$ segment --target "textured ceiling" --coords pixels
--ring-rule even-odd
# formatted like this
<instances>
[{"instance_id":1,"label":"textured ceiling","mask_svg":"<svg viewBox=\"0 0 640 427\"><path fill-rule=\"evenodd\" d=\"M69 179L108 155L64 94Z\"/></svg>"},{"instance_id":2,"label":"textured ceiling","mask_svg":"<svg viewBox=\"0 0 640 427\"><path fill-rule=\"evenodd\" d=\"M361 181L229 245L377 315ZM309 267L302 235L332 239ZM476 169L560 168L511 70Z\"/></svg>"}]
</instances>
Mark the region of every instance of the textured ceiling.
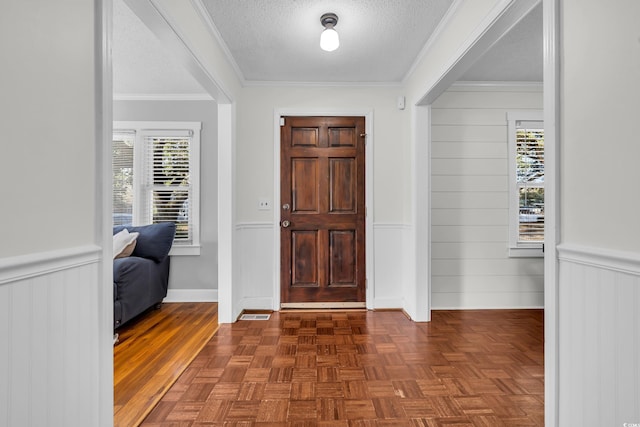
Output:
<instances>
[{"instance_id":1,"label":"textured ceiling","mask_svg":"<svg viewBox=\"0 0 640 427\"><path fill-rule=\"evenodd\" d=\"M113 29L112 52L113 74L113 90L115 94L204 94L204 90L186 70L182 65L172 59L168 51L157 38L129 8L122 0L113 0Z\"/></svg>"},{"instance_id":2,"label":"textured ceiling","mask_svg":"<svg viewBox=\"0 0 640 427\"><path fill-rule=\"evenodd\" d=\"M542 4L539 4L508 33L503 37L461 77L461 81L504 81L543 82L543 31L542 24L543 20L542 9Z\"/></svg>"},{"instance_id":3,"label":"textured ceiling","mask_svg":"<svg viewBox=\"0 0 640 427\"><path fill-rule=\"evenodd\" d=\"M454 0L402 0L402 2L385 0L233 0L202 0L246 80L251 81L332 82L401 82L420 51ZM321 15L327 12L337 13L339 20L335 28L340 37L340 47L335 52L325 52L319 48L319 39L323 28L320 22Z\"/></svg>"},{"instance_id":4,"label":"textured ceiling","mask_svg":"<svg viewBox=\"0 0 640 427\"><path fill-rule=\"evenodd\" d=\"M245 82L356 83L399 83L405 78L413 63L453 0L401 0L402 7L398 7L399 2L387 0L200 0L205 6L229 50ZM204 90L122 0L114 0L113 58L114 94L205 94ZM542 5L536 8L499 41L461 77L465 81L542 81ZM318 18L328 11L338 13L339 21L336 27L341 39L341 47L333 52L324 52L319 47L319 38L322 28Z\"/></svg>"}]
</instances>

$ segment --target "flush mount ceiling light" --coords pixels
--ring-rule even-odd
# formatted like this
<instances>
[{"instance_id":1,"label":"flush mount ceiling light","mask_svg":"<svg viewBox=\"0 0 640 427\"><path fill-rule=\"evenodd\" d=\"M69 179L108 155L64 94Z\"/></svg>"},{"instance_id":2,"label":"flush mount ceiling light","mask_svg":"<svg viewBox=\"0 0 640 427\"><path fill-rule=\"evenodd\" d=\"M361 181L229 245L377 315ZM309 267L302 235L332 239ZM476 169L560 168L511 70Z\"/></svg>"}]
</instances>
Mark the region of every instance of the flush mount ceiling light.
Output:
<instances>
[{"instance_id":1,"label":"flush mount ceiling light","mask_svg":"<svg viewBox=\"0 0 640 427\"><path fill-rule=\"evenodd\" d=\"M325 28L321 35L320 42L320 46L323 50L328 51L332 51L336 50L339 46L339 38L338 34L334 28L338 21L338 16L334 13L326 13L321 16L320 21Z\"/></svg>"}]
</instances>

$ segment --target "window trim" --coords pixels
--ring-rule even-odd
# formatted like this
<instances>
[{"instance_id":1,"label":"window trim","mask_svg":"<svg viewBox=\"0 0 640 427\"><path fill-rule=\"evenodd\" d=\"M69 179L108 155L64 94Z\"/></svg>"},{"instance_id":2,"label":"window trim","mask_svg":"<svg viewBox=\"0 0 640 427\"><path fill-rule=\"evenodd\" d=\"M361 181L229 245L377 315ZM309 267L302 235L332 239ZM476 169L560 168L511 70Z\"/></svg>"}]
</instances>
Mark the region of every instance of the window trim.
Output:
<instances>
[{"instance_id":1,"label":"window trim","mask_svg":"<svg viewBox=\"0 0 640 427\"><path fill-rule=\"evenodd\" d=\"M508 142L509 184L509 257L544 257L544 242L523 243L518 241L519 231L519 194L517 182L517 167L516 163L517 149L516 135L517 129L517 122L540 122L544 128L544 116L542 110L523 110L519 111L509 111L506 115L507 120ZM546 179L543 187L546 188Z\"/></svg>"},{"instance_id":2,"label":"window trim","mask_svg":"<svg viewBox=\"0 0 640 427\"><path fill-rule=\"evenodd\" d=\"M146 149L145 144L145 137L158 133L166 135L178 132L191 132L189 155L190 181L192 192L190 211L192 224L192 242L188 244L173 244L169 254L173 256L195 256L200 255L201 244L200 239L200 199L201 195L200 178L200 142L202 123L187 121L113 121L113 134L129 132L134 132L134 200L140 200L144 193L141 184L140 178L136 178L135 170L142 170L145 165L144 153ZM139 226L142 218L134 202L133 217L133 224Z\"/></svg>"}]
</instances>

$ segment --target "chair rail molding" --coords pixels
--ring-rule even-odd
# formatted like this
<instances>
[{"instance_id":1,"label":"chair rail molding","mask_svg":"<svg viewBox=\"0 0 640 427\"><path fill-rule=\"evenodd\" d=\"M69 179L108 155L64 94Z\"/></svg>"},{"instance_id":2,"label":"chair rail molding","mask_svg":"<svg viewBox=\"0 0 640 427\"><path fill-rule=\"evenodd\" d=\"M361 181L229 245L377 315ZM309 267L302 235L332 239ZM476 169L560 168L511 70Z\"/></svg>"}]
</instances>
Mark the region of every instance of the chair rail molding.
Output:
<instances>
[{"instance_id":1,"label":"chair rail molding","mask_svg":"<svg viewBox=\"0 0 640 427\"><path fill-rule=\"evenodd\" d=\"M76 268L84 265L96 263L100 260L101 248L95 245L86 245L82 246L38 253L5 258L0 259L0 285L6 284L53 273L59 271Z\"/></svg>"}]
</instances>

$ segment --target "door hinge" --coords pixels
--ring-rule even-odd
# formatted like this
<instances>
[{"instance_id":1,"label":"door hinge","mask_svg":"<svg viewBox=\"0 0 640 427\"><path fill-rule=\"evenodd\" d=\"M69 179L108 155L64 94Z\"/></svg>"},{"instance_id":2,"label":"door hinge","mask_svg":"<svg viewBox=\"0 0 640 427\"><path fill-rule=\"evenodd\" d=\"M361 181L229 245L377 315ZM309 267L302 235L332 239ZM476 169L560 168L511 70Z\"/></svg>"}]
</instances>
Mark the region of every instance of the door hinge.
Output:
<instances>
[{"instance_id":1,"label":"door hinge","mask_svg":"<svg viewBox=\"0 0 640 427\"><path fill-rule=\"evenodd\" d=\"M280 126L285 126L285 119L284 117L280 117Z\"/></svg>"}]
</instances>

